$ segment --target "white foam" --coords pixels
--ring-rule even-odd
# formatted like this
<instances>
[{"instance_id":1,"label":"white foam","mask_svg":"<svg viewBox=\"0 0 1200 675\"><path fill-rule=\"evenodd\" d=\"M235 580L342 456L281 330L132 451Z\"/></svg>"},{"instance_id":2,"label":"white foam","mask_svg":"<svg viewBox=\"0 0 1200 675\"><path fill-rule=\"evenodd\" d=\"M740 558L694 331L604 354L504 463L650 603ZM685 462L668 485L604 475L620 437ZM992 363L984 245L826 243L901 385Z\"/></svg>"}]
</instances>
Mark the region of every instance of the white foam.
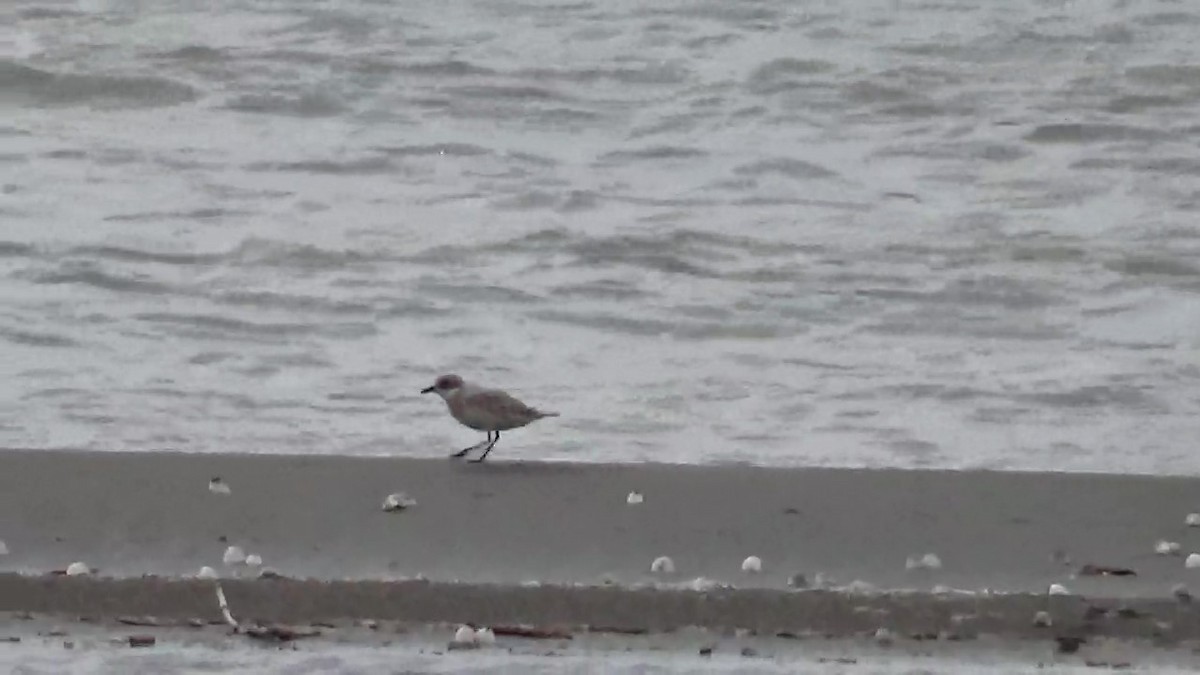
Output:
<instances>
[{"instance_id":1,"label":"white foam","mask_svg":"<svg viewBox=\"0 0 1200 675\"><path fill-rule=\"evenodd\" d=\"M85 563L76 561L67 566L65 574L68 576L79 576L91 574L91 569Z\"/></svg>"},{"instance_id":2,"label":"white foam","mask_svg":"<svg viewBox=\"0 0 1200 675\"><path fill-rule=\"evenodd\" d=\"M752 555L744 559L741 565L742 571L748 573L760 573L762 570L762 560L757 556Z\"/></svg>"}]
</instances>

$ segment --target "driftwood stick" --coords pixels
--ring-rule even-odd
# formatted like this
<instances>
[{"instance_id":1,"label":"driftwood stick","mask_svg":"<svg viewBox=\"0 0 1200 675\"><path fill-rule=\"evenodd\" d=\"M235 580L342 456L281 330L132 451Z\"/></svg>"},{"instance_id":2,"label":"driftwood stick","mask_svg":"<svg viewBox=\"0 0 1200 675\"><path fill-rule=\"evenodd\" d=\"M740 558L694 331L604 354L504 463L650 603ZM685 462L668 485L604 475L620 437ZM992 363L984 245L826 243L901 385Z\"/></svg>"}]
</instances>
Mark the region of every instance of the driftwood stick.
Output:
<instances>
[{"instance_id":1,"label":"driftwood stick","mask_svg":"<svg viewBox=\"0 0 1200 675\"><path fill-rule=\"evenodd\" d=\"M236 630L240 630L240 626L231 613L223 590L219 582L215 582L215 588L219 607L226 623Z\"/></svg>"}]
</instances>

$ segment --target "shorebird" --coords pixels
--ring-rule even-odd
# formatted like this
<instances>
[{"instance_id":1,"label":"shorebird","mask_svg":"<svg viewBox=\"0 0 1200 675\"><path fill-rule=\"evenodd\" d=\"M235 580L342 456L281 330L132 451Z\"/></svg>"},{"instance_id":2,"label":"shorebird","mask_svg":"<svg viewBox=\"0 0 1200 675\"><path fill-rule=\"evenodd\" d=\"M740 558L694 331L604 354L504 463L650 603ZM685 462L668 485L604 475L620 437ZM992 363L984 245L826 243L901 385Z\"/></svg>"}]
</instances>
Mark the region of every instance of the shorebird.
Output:
<instances>
[{"instance_id":1,"label":"shorebird","mask_svg":"<svg viewBox=\"0 0 1200 675\"><path fill-rule=\"evenodd\" d=\"M525 426L541 418L558 416L558 413L540 411L525 404L502 390L483 388L465 381L457 375L447 374L438 377L433 385L422 390L421 394L436 393L445 401L452 417L465 426L480 431L487 432L487 440L450 455L453 458L461 458L475 450L484 448L483 454L469 462L482 463L500 438L500 432Z\"/></svg>"}]
</instances>

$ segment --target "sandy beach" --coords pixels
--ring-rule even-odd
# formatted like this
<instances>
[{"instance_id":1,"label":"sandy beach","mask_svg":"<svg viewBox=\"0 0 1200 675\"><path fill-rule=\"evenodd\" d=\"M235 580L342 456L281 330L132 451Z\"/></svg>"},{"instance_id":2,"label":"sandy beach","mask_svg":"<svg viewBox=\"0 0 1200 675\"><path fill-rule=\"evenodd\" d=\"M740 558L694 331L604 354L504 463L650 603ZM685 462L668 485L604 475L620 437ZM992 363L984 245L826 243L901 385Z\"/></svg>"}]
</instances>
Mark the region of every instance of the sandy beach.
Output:
<instances>
[{"instance_id":1,"label":"sandy beach","mask_svg":"<svg viewBox=\"0 0 1200 675\"><path fill-rule=\"evenodd\" d=\"M192 578L203 564L218 569L233 611L251 621L305 625L387 620L402 625L532 626L559 635L666 635L689 629L776 639L861 640L882 628L913 644L993 638L1051 644L1058 638L1115 639L1184 650L1200 637L1198 613L1172 596L1171 588L1200 572L1185 569L1183 556L1200 546L1200 530L1183 524L1200 491L1200 479L1103 475L775 469L737 466L593 465L331 457L6 451L0 454L0 535L10 552L0 558L0 609L11 628L21 616L82 617L102 623L123 616L153 616L166 627L192 620L221 623L212 582ZM259 555L280 578L255 579L256 570L221 564L229 544ZM395 491L405 491L417 504L399 512L383 512L382 500ZM908 556L936 553L939 569L905 569ZM54 574L81 560L96 571L85 578ZM651 574L651 560L670 555L675 574ZM1159 538L1180 542L1180 555L1155 555ZM761 573L742 572L741 563L749 554L762 558ZM1086 574L1085 564L1133 573L1121 576ZM209 480L219 475L231 493L210 492ZM1039 610L1051 616L1052 627L1033 626ZM1046 596L1052 583L1064 585L1070 595ZM645 501L626 503L635 489Z\"/></svg>"},{"instance_id":2,"label":"sandy beach","mask_svg":"<svg viewBox=\"0 0 1200 675\"><path fill-rule=\"evenodd\" d=\"M608 465L497 462L475 465L445 460L288 456L85 453L38 451L0 451L0 535L11 552L0 560L5 571L41 573L80 559L108 576L191 575L204 564L220 568L222 552L231 543L263 557L265 565L291 577L326 579L401 579L421 576L433 581L574 583L684 581L701 577L743 588L785 589L792 574L821 575L843 585L857 579L885 589L930 589L939 584L957 588L1040 592L1056 581L1088 595L1165 597L1173 584L1190 580L1181 556L1154 555L1159 538L1181 543L1181 555L1200 548L1200 528L1185 527L1185 514L1200 509L1200 479L1108 475L755 468L747 466ZM1086 563L1133 569L1137 576L1071 579L1072 573ZM395 514L381 511L384 497L399 490L411 495L417 505ZM906 571L907 557L935 553L943 564L937 571ZM657 556L671 556L678 573L666 577L649 574ZM761 574L743 574L740 563L751 554L764 561ZM207 482L218 475L231 487L231 495L210 493ZM645 496L642 504L625 503L631 490Z\"/></svg>"}]
</instances>

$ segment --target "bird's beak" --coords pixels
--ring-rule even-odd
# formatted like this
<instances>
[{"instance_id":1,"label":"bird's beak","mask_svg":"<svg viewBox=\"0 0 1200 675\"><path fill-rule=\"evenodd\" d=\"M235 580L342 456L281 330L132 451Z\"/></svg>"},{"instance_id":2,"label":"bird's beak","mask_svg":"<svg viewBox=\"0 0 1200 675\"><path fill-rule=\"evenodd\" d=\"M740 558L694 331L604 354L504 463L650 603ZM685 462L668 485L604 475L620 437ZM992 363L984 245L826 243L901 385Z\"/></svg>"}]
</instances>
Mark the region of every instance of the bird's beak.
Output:
<instances>
[{"instance_id":1,"label":"bird's beak","mask_svg":"<svg viewBox=\"0 0 1200 675\"><path fill-rule=\"evenodd\" d=\"M435 388L432 386L422 389L420 393L423 394L431 393L435 391Z\"/></svg>"}]
</instances>

